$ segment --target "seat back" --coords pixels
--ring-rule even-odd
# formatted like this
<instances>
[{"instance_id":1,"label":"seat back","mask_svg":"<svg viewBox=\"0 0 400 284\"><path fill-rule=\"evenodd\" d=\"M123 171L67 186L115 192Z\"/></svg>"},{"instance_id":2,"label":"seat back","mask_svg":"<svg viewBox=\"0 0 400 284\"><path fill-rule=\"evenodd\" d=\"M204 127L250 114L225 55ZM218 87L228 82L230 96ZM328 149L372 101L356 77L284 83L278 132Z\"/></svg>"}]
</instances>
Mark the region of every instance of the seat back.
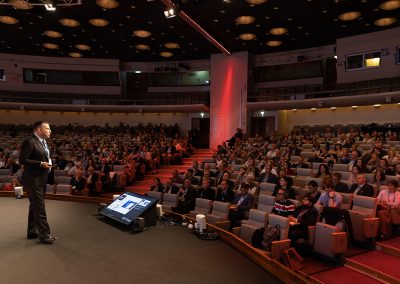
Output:
<instances>
[{"instance_id":1,"label":"seat back","mask_svg":"<svg viewBox=\"0 0 400 284\"><path fill-rule=\"evenodd\" d=\"M72 186L68 184L58 184L56 185L55 186L56 191L55 189L56 194L68 195L71 194L72 188Z\"/></svg>"},{"instance_id":2,"label":"seat back","mask_svg":"<svg viewBox=\"0 0 400 284\"><path fill-rule=\"evenodd\" d=\"M197 214L201 214L205 215L210 213L212 206L212 201L207 199L197 198L196 199L195 204L195 208L194 210L189 212L189 216L193 218L195 218Z\"/></svg>"},{"instance_id":3,"label":"seat back","mask_svg":"<svg viewBox=\"0 0 400 284\"><path fill-rule=\"evenodd\" d=\"M148 193L147 191L147 196L158 199L157 203L160 204L164 203L163 202L163 194L162 192L154 191L149 191Z\"/></svg>"},{"instance_id":4,"label":"seat back","mask_svg":"<svg viewBox=\"0 0 400 284\"><path fill-rule=\"evenodd\" d=\"M297 168L296 170L296 174L299 178L299 176L307 177L311 176L312 170L313 169L305 168Z\"/></svg>"},{"instance_id":5,"label":"seat back","mask_svg":"<svg viewBox=\"0 0 400 284\"><path fill-rule=\"evenodd\" d=\"M55 184L69 184L71 180L71 177L65 176L55 176L54 180Z\"/></svg>"},{"instance_id":6,"label":"seat back","mask_svg":"<svg viewBox=\"0 0 400 284\"><path fill-rule=\"evenodd\" d=\"M260 194L263 194L272 195L273 191L275 190L276 184L274 183L261 182L259 185Z\"/></svg>"},{"instance_id":7,"label":"seat back","mask_svg":"<svg viewBox=\"0 0 400 284\"><path fill-rule=\"evenodd\" d=\"M353 203L354 194L352 193L340 193L340 194L342 197L343 198L342 203L340 206L341 209L345 209L347 210L351 209L352 201Z\"/></svg>"},{"instance_id":8,"label":"seat back","mask_svg":"<svg viewBox=\"0 0 400 284\"><path fill-rule=\"evenodd\" d=\"M163 206L163 210L170 211L172 207L176 207L178 203L178 195L176 194L164 193L163 197L163 201L162 206Z\"/></svg>"},{"instance_id":9,"label":"seat back","mask_svg":"<svg viewBox=\"0 0 400 284\"><path fill-rule=\"evenodd\" d=\"M374 217L376 214L377 205L378 201L377 198L375 198L363 196L355 195L353 201L353 206L351 210L354 211L365 213L367 217Z\"/></svg>"},{"instance_id":10,"label":"seat back","mask_svg":"<svg viewBox=\"0 0 400 284\"><path fill-rule=\"evenodd\" d=\"M219 217L223 220L227 220L229 215L229 203L220 202L218 201L214 201L212 206L212 210L211 215L217 216Z\"/></svg>"},{"instance_id":11,"label":"seat back","mask_svg":"<svg viewBox=\"0 0 400 284\"><path fill-rule=\"evenodd\" d=\"M276 198L277 197L268 195L260 194L258 200L257 210L263 211L269 213L271 212L273 207L275 203Z\"/></svg>"},{"instance_id":12,"label":"seat back","mask_svg":"<svg viewBox=\"0 0 400 284\"><path fill-rule=\"evenodd\" d=\"M273 214L269 214L268 217L268 226L272 226L273 227L277 225L281 226L280 227L280 240L285 240L288 238L289 224L289 219L285 217Z\"/></svg>"},{"instance_id":13,"label":"seat back","mask_svg":"<svg viewBox=\"0 0 400 284\"><path fill-rule=\"evenodd\" d=\"M249 213L249 217L248 220L242 220L242 224L244 223L248 225L252 226L256 228L260 228L265 227L268 222L268 213L266 212L255 209L250 209Z\"/></svg>"},{"instance_id":14,"label":"seat back","mask_svg":"<svg viewBox=\"0 0 400 284\"><path fill-rule=\"evenodd\" d=\"M346 172L350 169L349 168L348 164L341 164L335 163L333 166L333 171L342 171Z\"/></svg>"},{"instance_id":15,"label":"seat back","mask_svg":"<svg viewBox=\"0 0 400 284\"><path fill-rule=\"evenodd\" d=\"M295 208L299 206L300 205L300 201L295 199L288 199L295 207Z\"/></svg>"},{"instance_id":16,"label":"seat back","mask_svg":"<svg viewBox=\"0 0 400 284\"><path fill-rule=\"evenodd\" d=\"M313 250L318 253L332 258L335 256L333 252L333 239L332 234L340 231L340 229L334 226L333 226L319 222L317 224L316 222L316 227L313 246Z\"/></svg>"}]
</instances>

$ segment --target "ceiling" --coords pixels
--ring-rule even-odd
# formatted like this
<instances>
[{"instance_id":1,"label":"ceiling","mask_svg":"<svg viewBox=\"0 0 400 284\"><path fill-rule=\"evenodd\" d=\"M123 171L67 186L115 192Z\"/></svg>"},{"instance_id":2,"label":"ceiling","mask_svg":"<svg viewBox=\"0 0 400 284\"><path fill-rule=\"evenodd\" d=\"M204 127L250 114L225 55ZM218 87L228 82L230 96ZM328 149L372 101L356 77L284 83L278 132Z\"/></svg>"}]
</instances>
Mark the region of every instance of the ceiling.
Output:
<instances>
[{"instance_id":1,"label":"ceiling","mask_svg":"<svg viewBox=\"0 0 400 284\"><path fill-rule=\"evenodd\" d=\"M221 53L220 49L204 37L180 16L168 19L164 16L167 0L83 0L81 5L66 7L57 6L56 11L48 11L42 6L34 6L30 9L17 9L13 6L3 4L8 2L15 3L22 0L0 0L0 46L0 53L8 53L49 56L96 58L114 58L126 61L150 61L200 59L210 58L210 54ZM333 44L337 38L378 31L399 26L400 0L391 1L367 0L234 0L175 0L181 10L207 32L229 52L242 51L246 50L254 54L268 53ZM105 27L91 24L100 21L91 19L107 20ZM57 0L55 4L76 1ZM30 4L47 0L29 0ZM26 4L15 6L21 8L29 8ZM260 4L252 4L248 2L265 2ZM72 22L74 27L64 25ZM139 32L133 33L138 30L152 33ZM248 24L239 23L240 19ZM238 19L242 16L252 16ZM77 21L62 20L71 19Z\"/></svg>"}]
</instances>

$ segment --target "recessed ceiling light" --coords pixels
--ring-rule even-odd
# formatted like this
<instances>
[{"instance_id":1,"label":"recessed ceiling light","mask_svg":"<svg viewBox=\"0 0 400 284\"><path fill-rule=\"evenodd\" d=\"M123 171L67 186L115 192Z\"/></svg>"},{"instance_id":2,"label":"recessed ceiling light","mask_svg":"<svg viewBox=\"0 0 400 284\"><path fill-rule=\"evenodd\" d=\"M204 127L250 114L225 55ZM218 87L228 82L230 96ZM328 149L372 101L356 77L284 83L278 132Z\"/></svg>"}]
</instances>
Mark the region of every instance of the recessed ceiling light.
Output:
<instances>
[{"instance_id":1,"label":"recessed ceiling light","mask_svg":"<svg viewBox=\"0 0 400 284\"><path fill-rule=\"evenodd\" d=\"M336 110L336 107L331 107L330 109L332 110Z\"/></svg>"},{"instance_id":2,"label":"recessed ceiling light","mask_svg":"<svg viewBox=\"0 0 400 284\"><path fill-rule=\"evenodd\" d=\"M164 51L166 52L160 52L159 55L163 57L172 57L173 55L173 53L171 52Z\"/></svg>"},{"instance_id":3,"label":"recessed ceiling light","mask_svg":"<svg viewBox=\"0 0 400 284\"><path fill-rule=\"evenodd\" d=\"M398 0L394 0L392 1L388 1L384 2L379 5L379 8L383 10L394 10L400 7L400 1Z\"/></svg>"},{"instance_id":4,"label":"recessed ceiling light","mask_svg":"<svg viewBox=\"0 0 400 284\"><path fill-rule=\"evenodd\" d=\"M294 108L294 109L291 110L294 112L296 112L298 110Z\"/></svg>"},{"instance_id":5,"label":"recessed ceiling light","mask_svg":"<svg viewBox=\"0 0 400 284\"><path fill-rule=\"evenodd\" d=\"M268 41L267 40L266 45L272 47L280 46L282 43L282 41L278 41L274 40L276 41Z\"/></svg>"},{"instance_id":6,"label":"recessed ceiling light","mask_svg":"<svg viewBox=\"0 0 400 284\"><path fill-rule=\"evenodd\" d=\"M175 49L180 48L180 47L178 43L168 42L169 43L165 43L164 46L167 48L171 49Z\"/></svg>"},{"instance_id":7,"label":"recessed ceiling light","mask_svg":"<svg viewBox=\"0 0 400 284\"><path fill-rule=\"evenodd\" d=\"M249 33L243 33L245 34L240 34L239 37L240 39L245 40L253 40L256 36L255 34Z\"/></svg>"},{"instance_id":8,"label":"recessed ceiling light","mask_svg":"<svg viewBox=\"0 0 400 284\"><path fill-rule=\"evenodd\" d=\"M73 19L67 18L63 18L58 21L64 26L71 27L76 27L80 25L81 24L77 21Z\"/></svg>"},{"instance_id":9,"label":"recessed ceiling light","mask_svg":"<svg viewBox=\"0 0 400 284\"><path fill-rule=\"evenodd\" d=\"M272 28L268 31L272 34L275 35L281 35L287 33L288 29L283 27L277 27L276 28Z\"/></svg>"},{"instance_id":10,"label":"recessed ceiling light","mask_svg":"<svg viewBox=\"0 0 400 284\"><path fill-rule=\"evenodd\" d=\"M119 6L119 2L114 0L96 0L96 4L103 8L107 9L111 9L116 8Z\"/></svg>"},{"instance_id":11,"label":"recessed ceiling light","mask_svg":"<svg viewBox=\"0 0 400 284\"><path fill-rule=\"evenodd\" d=\"M89 45L83 44L76 44L75 47L80 50L91 50L91 47Z\"/></svg>"},{"instance_id":12,"label":"recessed ceiling light","mask_svg":"<svg viewBox=\"0 0 400 284\"><path fill-rule=\"evenodd\" d=\"M343 21L349 21L357 19L361 14L360 12L356 11L351 11L349 12L343 13L338 16L339 19Z\"/></svg>"},{"instance_id":13,"label":"recessed ceiling light","mask_svg":"<svg viewBox=\"0 0 400 284\"><path fill-rule=\"evenodd\" d=\"M135 35L139 37L146 38L146 37L150 37L152 34L151 32L144 30L136 30L132 33Z\"/></svg>"},{"instance_id":14,"label":"recessed ceiling light","mask_svg":"<svg viewBox=\"0 0 400 284\"><path fill-rule=\"evenodd\" d=\"M256 5L265 3L267 0L246 0L247 2L253 5Z\"/></svg>"},{"instance_id":15,"label":"recessed ceiling light","mask_svg":"<svg viewBox=\"0 0 400 284\"><path fill-rule=\"evenodd\" d=\"M59 45L51 43L43 43L42 46L48 49L58 49L59 47Z\"/></svg>"},{"instance_id":16,"label":"recessed ceiling light","mask_svg":"<svg viewBox=\"0 0 400 284\"><path fill-rule=\"evenodd\" d=\"M150 50L150 46L143 44L137 44L139 45L135 45L135 48L139 50Z\"/></svg>"},{"instance_id":17,"label":"recessed ceiling light","mask_svg":"<svg viewBox=\"0 0 400 284\"><path fill-rule=\"evenodd\" d=\"M353 104L352 109L357 109L359 107L355 105L354 106Z\"/></svg>"},{"instance_id":18,"label":"recessed ceiling light","mask_svg":"<svg viewBox=\"0 0 400 284\"><path fill-rule=\"evenodd\" d=\"M43 34L49 37L55 38L59 38L63 36L62 35L60 32L49 30L45 30L47 31L43 32Z\"/></svg>"},{"instance_id":19,"label":"recessed ceiling light","mask_svg":"<svg viewBox=\"0 0 400 284\"><path fill-rule=\"evenodd\" d=\"M28 1L16 0L12 0L8 2L16 9L25 10L32 9L33 7L33 5L29 4Z\"/></svg>"},{"instance_id":20,"label":"recessed ceiling light","mask_svg":"<svg viewBox=\"0 0 400 284\"><path fill-rule=\"evenodd\" d=\"M240 16L235 19L235 22L238 24L242 24L244 25L253 23L255 20L256 19L252 16L248 16L244 15L246 16Z\"/></svg>"},{"instance_id":21,"label":"recessed ceiling light","mask_svg":"<svg viewBox=\"0 0 400 284\"><path fill-rule=\"evenodd\" d=\"M20 21L19 20L13 17L7 16L0 16L0 22L1 22L5 24L16 24Z\"/></svg>"},{"instance_id":22,"label":"recessed ceiling light","mask_svg":"<svg viewBox=\"0 0 400 284\"><path fill-rule=\"evenodd\" d=\"M79 58L83 56L81 53L73 52L67 54L70 54L68 55L75 58Z\"/></svg>"},{"instance_id":23,"label":"recessed ceiling light","mask_svg":"<svg viewBox=\"0 0 400 284\"><path fill-rule=\"evenodd\" d=\"M376 107L380 107L382 105L380 104L375 104L372 106Z\"/></svg>"},{"instance_id":24,"label":"recessed ceiling light","mask_svg":"<svg viewBox=\"0 0 400 284\"><path fill-rule=\"evenodd\" d=\"M109 23L109 21L104 19L98 18L92 18L94 19L90 19L89 22L91 24L94 26L101 27L107 26Z\"/></svg>"},{"instance_id":25,"label":"recessed ceiling light","mask_svg":"<svg viewBox=\"0 0 400 284\"><path fill-rule=\"evenodd\" d=\"M316 108L310 108L311 111L316 111Z\"/></svg>"},{"instance_id":26,"label":"recessed ceiling light","mask_svg":"<svg viewBox=\"0 0 400 284\"><path fill-rule=\"evenodd\" d=\"M388 17L386 18L382 18L375 21L374 22L375 25L378 26L387 26L392 24L396 22L397 21L396 18Z\"/></svg>"}]
</instances>

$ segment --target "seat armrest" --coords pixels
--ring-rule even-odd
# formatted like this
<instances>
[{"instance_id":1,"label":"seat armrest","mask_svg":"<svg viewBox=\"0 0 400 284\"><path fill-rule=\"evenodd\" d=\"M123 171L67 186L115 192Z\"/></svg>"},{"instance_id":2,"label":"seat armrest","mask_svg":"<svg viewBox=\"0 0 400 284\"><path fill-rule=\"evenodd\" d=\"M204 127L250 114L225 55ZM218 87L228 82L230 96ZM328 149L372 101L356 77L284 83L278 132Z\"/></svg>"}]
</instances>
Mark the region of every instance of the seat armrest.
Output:
<instances>
[{"instance_id":1,"label":"seat armrest","mask_svg":"<svg viewBox=\"0 0 400 284\"><path fill-rule=\"evenodd\" d=\"M341 254L346 252L347 250L348 241L347 234L346 232L339 232L335 233L332 233L332 252L335 254Z\"/></svg>"},{"instance_id":2,"label":"seat armrest","mask_svg":"<svg viewBox=\"0 0 400 284\"><path fill-rule=\"evenodd\" d=\"M237 236L239 237L240 236L241 228L242 227L235 227L232 229L232 233Z\"/></svg>"},{"instance_id":3,"label":"seat armrest","mask_svg":"<svg viewBox=\"0 0 400 284\"><path fill-rule=\"evenodd\" d=\"M379 223L380 218L364 218L363 223L363 233L366 238L375 238L377 234Z\"/></svg>"},{"instance_id":4,"label":"seat armrest","mask_svg":"<svg viewBox=\"0 0 400 284\"><path fill-rule=\"evenodd\" d=\"M311 246L313 245L315 237L316 226L308 226L308 241Z\"/></svg>"},{"instance_id":5,"label":"seat armrest","mask_svg":"<svg viewBox=\"0 0 400 284\"><path fill-rule=\"evenodd\" d=\"M215 225L222 229L227 230L229 230L230 225L230 221L228 220L226 221L219 221L215 223Z\"/></svg>"},{"instance_id":6,"label":"seat armrest","mask_svg":"<svg viewBox=\"0 0 400 284\"><path fill-rule=\"evenodd\" d=\"M285 240L273 241L271 244L271 257L276 260L281 261L282 253L288 249L290 248L291 240L287 239Z\"/></svg>"}]
</instances>

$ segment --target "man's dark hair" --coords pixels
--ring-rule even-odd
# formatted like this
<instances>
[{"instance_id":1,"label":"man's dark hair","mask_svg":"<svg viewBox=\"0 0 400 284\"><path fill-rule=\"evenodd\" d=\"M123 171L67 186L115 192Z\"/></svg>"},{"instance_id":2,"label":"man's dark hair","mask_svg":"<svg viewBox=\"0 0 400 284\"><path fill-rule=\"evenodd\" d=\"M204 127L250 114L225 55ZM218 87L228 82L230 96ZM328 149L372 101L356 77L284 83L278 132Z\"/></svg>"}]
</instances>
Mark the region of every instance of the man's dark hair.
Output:
<instances>
[{"instance_id":1,"label":"man's dark hair","mask_svg":"<svg viewBox=\"0 0 400 284\"><path fill-rule=\"evenodd\" d=\"M34 123L33 126L33 130L36 130L42 126L42 124L47 123L48 125L48 122L44 121L38 121Z\"/></svg>"},{"instance_id":2,"label":"man's dark hair","mask_svg":"<svg viewBox=\"0 0 400 284\"><path fill-rule=\"evenodd\" d=\"M316 181L312 180L307 184L310 185L315 188L316 187L318 187L318 183Z\"/></svg>"}]
</instances>

